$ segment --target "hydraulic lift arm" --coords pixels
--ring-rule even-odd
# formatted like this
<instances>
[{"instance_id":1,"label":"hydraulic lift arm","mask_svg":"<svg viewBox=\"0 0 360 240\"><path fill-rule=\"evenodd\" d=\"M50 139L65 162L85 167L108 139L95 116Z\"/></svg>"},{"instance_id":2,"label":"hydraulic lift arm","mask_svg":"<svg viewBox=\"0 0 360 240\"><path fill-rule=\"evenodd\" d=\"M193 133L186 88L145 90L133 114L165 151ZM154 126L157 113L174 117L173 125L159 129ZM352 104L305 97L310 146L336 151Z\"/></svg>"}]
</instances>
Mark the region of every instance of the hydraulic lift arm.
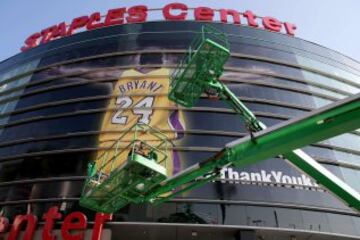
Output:
<instances>
[{"instance_id":1,"label":"hydraulic lift arm","mask_svg":"<svg viewBox=\"0 0 360 240\"><path fill-rule=\"evenodd\" d=\"M246 137L230 142L219 152L211 158L196 164L169 178L162 163L166 163L167 155L165 146L170 145L164 134L148 126L141 125L132 127L136 130L129 129L125 134L113 143L117 146L128 144L122 147L116 147L114 153L107 157L108 153L104 155L106 160L103 166L97 170L89 169L89 175L84 187L80 202L82 206L96 210L110 213L114 212L130 203L140 203L144 202L159 203L170 199L178 194L200 186L217 178L222 168L230 166L240 167L255 163L273 157L279 156L286 159L300 170L306 173L349 206L360 212L360 194L354 190L301 150L299 148L360 128L360 93L312 112L300 118L287 121L267 129L243 103L234 95L226 85L219 81L225 63L230 55L229 46L226 36L215 29L205 27L199 37L195 39L187 54L172 75L172 89L169 95L169 99L185 107L192 107L199 98L205 93L215 95L226 101L243 120L250 134ZM155 154L150 155L140 151L143 144ZM126 136L134 131L134 138L130 143L126 143ZM108 165L112 166L111 171L107 173ZM163 156L161 161L157 160L157 156Z\"/></svg>"},{"instance_id":2,"label":"hydraulic lift arm","mask_svg":"<svg viewBox=\"0 0 360 240\"><path fill-rule=\"evenodd\" d=\"M188 168L162 183L159 187L154 189L148 196L148 201L162 202L169 199L182 192L189 190L212 180L218 176L221 168L228 166L243 166L261 161L276 156L281 156L289 161L293 165L310 176L344 202L351 207L360 211L360 194L354 190L304 152L298 148L317 142L360 128L360 94L310 114L300 119L285 122L278 127L265 130L266 126L256 118L254 114L233 94L229 88L218 80L222 72L222 63L226 62L222 59L210 59L214 56L222 56L227 59L227 48L218 44L214 44L210 39L203 39L203 44L199 46L197 52L192 54L183 62L182 71L178 71L173 78L173 88L169 95L170 99L186 107L191 107L204 91L214 93L228 102L235 111L241 116L250 132L250 136L230 143L220 152L212 158ZM212 51L205 53L203 49L211 49L208 45L213 45ZM193 62L200 64L201 68L194 69ZM158 197L167 192L166 198ZM217 51L223 54L213 54ZM182 190L176 190L182 185ZM188 71L192 73L189 78ZM207 54L208 57L201 56Z\"/></svg>"},{"instance_id":3,"label":"hydraulic lift arm","mask_svg":"<svg viewBox=\"0 0 360 240\"><path fill-rule=\"evenodd\" d=\"M298 148L308 145L309 141L316 142L347 132L357 129L360 121L360 101L358 97L349 98L340 108L338 103L333 106L324 108L327 110L316 111L309 116L304 117L299 120L286 122L282 130L269 129L274 138L269 140L270 145L267 146L261 142L265 137L254 136L252 132L257 132L266 129L266 126L256 118L253 114L224 84L218 84L222 86L219 89L224 97L237 113L242 115L250 131L250 140L249 144L257 149L250 155L255 156L254 161L265 159L261 153L265 154L268 150L273 153L281 155L301 171L312 177L319 183L332 192L351 207L360 210L360 195L354 190L338 178L307 154ZM235 166L247 165L252 162L247 162L242 153L249 150L244 151L243 145L236 142L225 145L227 149L236 153L231 157L238 160L233 161ZM267 158L272 157L277 155L270 154ZM293 146L289 146L291 142L295 142ZM297 149L293 151L288 151L291 149Z\"/></svg>"},{"instance_id":4,"label":"hydraulic lift arm","mask_svg":"<svg viewBox=\"0 0 360 240\"><path fill-rule=\"evenodd\" d=\"M259 131L247 137L228 143L222 151L214 157L189 168L163 183L162 186L154 191L151 197L159 196L163 193L173 191L179 187L190 183L189 186L168 196L166 200L181 192L189 190L202 184L210 181L216 177L219 169L226 166L243 166L251 164L273 157L280 155L287 159L300 170L310 176L344 202L351 207L360 211L360 195L354 190L301 150L299 148L317 142L360 128L360 94L328 106L324 108L311 113L299 119L287 121L273 128L265 129L265 125L256 119L250 110L223 85L224 95L238 113L244 118L250 129Z\"/></svg>"}]
</instances>

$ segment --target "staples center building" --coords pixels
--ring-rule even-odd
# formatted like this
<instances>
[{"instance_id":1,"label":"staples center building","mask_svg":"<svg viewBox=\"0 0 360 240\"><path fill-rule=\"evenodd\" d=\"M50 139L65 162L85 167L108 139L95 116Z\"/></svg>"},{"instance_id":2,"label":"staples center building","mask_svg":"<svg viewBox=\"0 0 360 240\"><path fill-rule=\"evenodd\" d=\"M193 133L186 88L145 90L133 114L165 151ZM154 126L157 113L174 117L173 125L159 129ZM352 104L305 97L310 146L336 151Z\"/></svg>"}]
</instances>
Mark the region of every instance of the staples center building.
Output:
<instances>
[{"instance_id":1,"label":"staples center building","mask_svg":"<svg viewBox=\"0 0 360 240\"><path fill-rule=\"evenodd\" d=\"M266 125L271 126L360 92L360 63L337 52L293 36L297 32L294 24L281 22L273 17L258 17L249 10L242 14L235 10L200 7L192 9L180 2L152 10L144 6L113 9L104 14L96 13L76 18L68 24L61 23L33 34L26 40L21 53L0 63L0 236L15 240L17 235L26 234L27 239L49 239L56 235L61 239L100 239L99 228L94 212L79 206L79 199L86 174L87 163L95 159L99 151L106 151L112 142L138 120L162 130L175 143L170 154L170 171L174 174L217 153L230 141L245 136L247 132L241 119L225 102L203 96L194 108L188 109L177 106L166 97L169 87L169 76L186 51L193 38L200 32L203 25L208 24L226 33L231 45L231 55L221 79ZM130 205L103 219L102 239L264 239L360 239L360 215L318 186L315 181L295 169L282 159L274 158L243 168L223 168L220 178L197 189L185 193L170 201L157 206L145 204ZM356 131L305 147L304 151L360 192L360 133ZM150 20L151 16L157 16L158 21Z\"/></svg>"}]
</instances>

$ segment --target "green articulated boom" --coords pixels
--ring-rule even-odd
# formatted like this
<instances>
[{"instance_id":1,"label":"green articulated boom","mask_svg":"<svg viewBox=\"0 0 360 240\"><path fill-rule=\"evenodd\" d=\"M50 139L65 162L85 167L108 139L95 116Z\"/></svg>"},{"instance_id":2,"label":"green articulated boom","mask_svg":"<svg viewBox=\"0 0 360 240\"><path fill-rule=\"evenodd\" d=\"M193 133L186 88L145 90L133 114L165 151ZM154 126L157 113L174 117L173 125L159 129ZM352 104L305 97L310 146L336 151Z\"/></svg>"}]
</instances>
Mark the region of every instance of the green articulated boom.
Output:
<instances>
[{"instance_id":1,"label":"green articulated boom","mask_svg":"<svg viewBox=\"0 0 360 240\"><path fill-rule=\"evenodd\" d=\"M169 99L185 107L192 107L203 94L214 95L219 98L225 100L244 121L249 132L249 136L228 143L221 151L211 158L194 165L173 176L167 176L166 171L167 151L162 147L171 145L163 134L161 140L165 143L154 147L157 152L163 156L162 162L156 161L142 155L143 162L134 160L131 154L123 164L112 168L109 175L102 180L101 171L97 170L89 173L80 202L81 205L98 211L113 212L130 203L140 203L144 202L159 203L166 201L181 193L200 186L217 178L223 167L234 166L239 167L244 166L277 156L287 160L294 166L311 177L339 199L355 210L360 211L360 194L353 189L313 159L299 148L360 128L360 94L350 97L309 113L303 117L286 121L276 126L268 128L261 122L254 115L219 79L222 74L224 65L230 56L229 45L225 34L208 26L204 26L201 33L192 43L187 54L177 67L172 76L172 89L169 95ZM116 154L110 158L115 162L121 154ZM144 180L151 182L143 187ZM97 178L97 183L93 183L93 177ZM151 166L147 164L148 160L152 162ZM160 133L157 129L150 131ZM116 142L122 142L121 138ZM134 139L132 144L138 140ZM133 148L132 153L136 153Z\"/></svg>"}]
</instances>

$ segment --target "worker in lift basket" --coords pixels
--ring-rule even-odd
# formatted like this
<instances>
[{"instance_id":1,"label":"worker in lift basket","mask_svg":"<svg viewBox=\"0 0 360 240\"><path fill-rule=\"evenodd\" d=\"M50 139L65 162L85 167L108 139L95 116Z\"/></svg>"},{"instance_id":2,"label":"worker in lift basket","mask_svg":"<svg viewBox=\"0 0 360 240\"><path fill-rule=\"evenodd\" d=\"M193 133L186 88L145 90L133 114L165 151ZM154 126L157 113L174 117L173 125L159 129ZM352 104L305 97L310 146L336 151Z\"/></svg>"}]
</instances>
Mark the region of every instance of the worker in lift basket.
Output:
<instances>
[{"instance_id":1,"label":"worker in lift basket","mask_svg":"<svg viewBox=\"0 0 360 240\"><path fill-rule=\"evenodd\" d=\"M129 152L128 157L130 158L134 152L135 153L138 154L150 160L154 160L156 163L157 159L157 155L153 149L149 149L151 148L142 142L138 140L134 142L134 148Z\"/></svg>"}]
</instances>

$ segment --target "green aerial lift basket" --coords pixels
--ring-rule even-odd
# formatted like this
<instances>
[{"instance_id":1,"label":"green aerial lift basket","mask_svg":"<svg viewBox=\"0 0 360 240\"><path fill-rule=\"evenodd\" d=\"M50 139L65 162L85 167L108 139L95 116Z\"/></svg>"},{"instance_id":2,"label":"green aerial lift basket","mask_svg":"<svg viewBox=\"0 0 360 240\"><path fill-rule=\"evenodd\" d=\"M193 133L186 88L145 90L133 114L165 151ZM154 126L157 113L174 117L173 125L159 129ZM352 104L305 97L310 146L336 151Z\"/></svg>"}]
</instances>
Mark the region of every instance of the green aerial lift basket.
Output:
<instances>
[{"instance_id":1,"label":"green aerial lift basket","mask_svg":"<svg viewBox=\"0 0 360 240\"><path fill-rule=\"evenodd\" d=\"M187 54L172 75L171 91L168 96L170 100L186 107L192 107L200 97L202 93L215 94L227 102L242 119L250 132L250 136L236 140L228 144L217 154L206 160L193 165L171 177L167 177L166 170L167 148L170 144L165 135L158 130L143 124L135 125L126 132L102 155L96 161L96 166L92 165L80 199L80 205L101 212L112 213L130 203L140 203L144 202L159 203L169 200L176 195L200 186L217 178L220 173L220 169L226 166L243 166L257 162L280 155L321 184L354 209L360 211L360 194L346 184L299 148L356 129L360 128L360 94L333 104L296 120L291 120L279 126L265 130L266 126L261 122L255 116L226 85L219 81L225 62L230 57L229 46L226 35L213 28L204 26L201 34L192 44ZM144 145L148 152L139 151L139 146ZM129 134L133 132L133 138L129 139Z\"/></svg>"},{"instance_id":2,"label":"green aerial lift basket","mask_svg":"<svg viewBox=\"0 0 360 240\"><path fill-rule=\"evenodd\" d=\"M259 137L255 132L263 132L267 127L260 121L255 116L226 85L222 83L219 79L223 71L223 66L230 55L228 42L225 35L215 29L205 26L201 35L194 41L185 57L181 62L172 77L172 89L169 95L169 99L186 107L192 107L200 97L202 93L215 94L221 99L225 100L243 120L250 134L249 142L243 143L241 139L228 145L218 154L196 166L192 166L180 173L176 177L167 180L166 184L156 189L152 195L155 198L165 192L169 192L165 200L171 199L175 195L199 186L213 179L223 166L242 166L265 159L268 151L279 149L277 153L283 156L302 171L308 174L355 210L360 210L360 194L338 178L304 152L295 148L321 140L352 130L357 129L360 125L360 115L359 100L350 99L339 106L333 106L332 116L323 113L316 117L321 120L311 122L311 118L307 119L306 124L299 123L290 126L283 131L276 131L269 133L263 138ZM291 136L291 130L297 129L301 135ZM174 192L173 189L187 185L184 189ZM289 143L295 141L293 147L289 147ZM164 202L161 197L155 201ZM264 141L268 136L269 142ZM273 145L266 148L266 144ZM268 157L275 157L274 153ZM302 145L299 144L303 140Z\"/></svg>"},{"instance_id":3,"label":"green aerial lift basket","mask_svg":"<svg viewBox=\"0 0 360 240\"><path fill-rule=\"evenodd\" d=\"M80 200L80 205L98 212L112 213L131 203L139 203L143 202L148 192L154 187L167 178L166 161L170 143L165 135L158 130L144 124L136 124L126 132L107 149L107 152L103 154L90 166L89 175L85 183ZM132 140L128 139L132 134Z\"/></svg>"},{"instance_id":4,"label":"green aerial lift basket","mask_svg":"<svg viewBox=\"0 0 360 240\"><path fill-rule=\"evenodd\" d=\"M171 85L172 89L168 96L169 99L185 107L192 107L199 98L201 94L209 88L213 84L217 84L217 80L221 75L223 71L223 66L230 56L229 45L226 35L213 27L207 26L202 26L202 33L197 37L194 40L190 46L189 50L174 72L171 77Z\"/></svg>"}]
</instances>

